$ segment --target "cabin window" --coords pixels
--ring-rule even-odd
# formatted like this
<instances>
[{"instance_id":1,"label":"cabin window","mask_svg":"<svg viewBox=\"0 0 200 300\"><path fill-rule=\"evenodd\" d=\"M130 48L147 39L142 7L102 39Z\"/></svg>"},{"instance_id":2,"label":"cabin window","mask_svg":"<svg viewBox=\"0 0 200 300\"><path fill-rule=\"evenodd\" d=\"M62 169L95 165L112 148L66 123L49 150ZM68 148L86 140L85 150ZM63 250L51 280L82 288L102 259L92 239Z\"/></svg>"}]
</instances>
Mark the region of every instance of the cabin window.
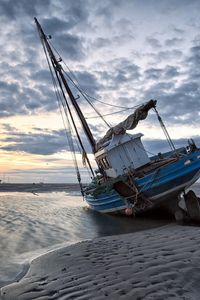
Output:
<instances>
[{"instance_id":1,"label":"cabin window","mask_svg":"<svg viewBox=\"0 0 200 300\"><path fill-rule=\"evenodd\" d=\"M103 168L103 169L107 169L111 168L111 167L106 157L104 157L98 160L98 162L99 166Z\"/></svg>"},{"instance_id":2,"label":"cabin window","mask_svg":"<svg viewBox=\"0 0 200 300\"><path fill-rule=\"evenodd\" d=\"M107 167L107 169L111 168L111 167L107 158L106 156L104 159L104 161Z\"/></svg>"},{"instance_id":3,"label":"cabin window","mask_svg":"<svg viewBox=\"0 0 200 300\"><path fill-rule=\"evenodd\" d=\"M98 164L100 168L104 169L103 165L101 161L102 160L98 160Z\"/></svg>"},{"instance_id":4,"label":"cabin window","mask_svg":"<svg viewBox=\"0 0 200 300\"><path fill-rule=\"evenodd\" d=\"M104 157L104 159L103 157L101 161L105 169L109 169L110 167L109 163L106 157Z\"/></svg>"},{"instance_id":5,"label":"cabin window","mask_svg":"<svg viewBox=\"0 0 200 300\"><path fill-rule=\"evenodd\" d=\"M101 159L101 163L104 169L107 169L107 167L105 163L104 159Z\"/></svg>"}]
</instances>

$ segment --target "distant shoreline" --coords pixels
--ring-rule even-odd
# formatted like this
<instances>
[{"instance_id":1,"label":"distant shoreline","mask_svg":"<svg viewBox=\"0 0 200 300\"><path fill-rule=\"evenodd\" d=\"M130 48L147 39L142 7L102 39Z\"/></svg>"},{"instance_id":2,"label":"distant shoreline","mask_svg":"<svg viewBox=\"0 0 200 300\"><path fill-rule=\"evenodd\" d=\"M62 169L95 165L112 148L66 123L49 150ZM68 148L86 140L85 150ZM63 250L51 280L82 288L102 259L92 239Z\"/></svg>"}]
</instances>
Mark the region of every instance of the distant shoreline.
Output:
<instances>
[{"instance_id":1,"label":"distant shoreline","mask_svg":"<svg viewBox=\"0 0 200 300\"><path fill-rule=\"evenodd\" d=\"M3 183L1 184L0 185L0 193L3 192L49 192L53 192L72 191L77 191L80 189L78 184L62 183Z\"/></svg>"},{"instance_id":2,"label":"distant shoreline","mask_svg":"<svg viewBox=\"0 0 200 300\"><path fill-rule=\"evenodd\" d=\"M0 186L0 193L3 192L29 192L34 193L41 192L39 193L46 192L53 192L76 191L80 191L80 189L79 184L75 183L1 183ZM197 190L199 186L199 182L194 183L189 189L193 189L200 197L200 194L198 190ZM88 186L85 182L84 186Z\"/></svg>"}]
</instances>

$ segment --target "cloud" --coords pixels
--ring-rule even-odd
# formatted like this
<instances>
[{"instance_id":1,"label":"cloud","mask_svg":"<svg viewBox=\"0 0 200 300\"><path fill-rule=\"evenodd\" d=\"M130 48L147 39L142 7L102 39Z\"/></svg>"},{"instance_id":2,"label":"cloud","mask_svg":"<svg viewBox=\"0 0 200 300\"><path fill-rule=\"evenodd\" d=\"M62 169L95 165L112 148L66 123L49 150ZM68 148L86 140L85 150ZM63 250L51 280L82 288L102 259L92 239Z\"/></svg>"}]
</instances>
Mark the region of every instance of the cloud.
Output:
<instances>
[{"instance_id":1,"label":"cloud","mask_svg":"<svg viewBox=\"0 0 200 300\"><path fill-rule=\"evenodd\" d=\"M78 61L84 58L85 56L84 50L82 42L83 38L81 38L73 34L74 35L67 33L60 33L56 35L54 40L55 40L54 44L56 45L56 48L59 52L62 48L62 57L65 59Z\"/></svg>"},{"instance_id":2,"label":"cloud","mask_svg":"<svg viewBox=\"0 0 200 300\"><path fill-rule=\"evenodd\" d=\"M199 101L200 95L197 83L191 82L183 82L176 88L171 81L171 83L163 82L161 83L155 84L145 91L145 95L158 100L158 105L162 110L162 114L166 120L172 125L191 124L196 125L199 119L199 113L198 115L199 107Z\"/></svg>"},{"instance_id":3,"label":"cloud","mask_svg":"<svg viewBox=\"0 0 200 300\"><path fill-rule=\"evenodd\" d=\"M186 31L182 29L177 27L174 25L171 26L171 27L175 34L179 35L183 35L185 32Z\"/></svg>"},{"instance_id":4,"label":"cloud","mask_svg":"<svg viewBox=\"0 0 200 300\"><path fill-rule=\"evenodd\" d=\"M98 37L93 43L92 47L93 45L93 47L98 49L101 48L109 47L110 42L111 41L107 38Z\"/></svg>"},{"instance_id":5,"label":"cloud","mask_svg":"<svg viewBox=\"0 0 200 300\"><path fill-rule=\"evenodd\" d=\"M0 9L1 15L11 20L15 19L19 19L20 16L26 17L28 16L32 18L38 15L44 17L44 24L55 32L55 28L59 29L63 29L63 24L67 25L66 28L71 28L77 23L87 19L88 11L87 0L83 2L79 0L74 1L72 0L68 0L64 3L58 0L57 1L47 0L36 0L33 2L24 0L20 0L14 3L13 0L2 0L0 3ZM57 16L63 16L61 15L65 16L68 21L64 22L60 21ZM48 15L52 16L52 22L50 25L50 17L47 18ZM52 14L53 10L56 14L57 12L56 17Z\"/></svg>"},{"instance_id":6,"label":"cloud","mask_svg":"<svg viewBox=\"0 0 200 300\"><path fill-rule=\"evenodd\" d=\"M93 96L94 97L95 97L101 87L101 85L98 81L96 75L92 73L87 71L75 70L73 73L78 82L78 83L82 90L88 94ZM79 93L78 90L77 93Z\"/></svg>"},{"instance_id":7,"label":"cloud","mask_svg":"<svg viewBox=\"0 0 200 300\"><path fill-rule=\"evenodd\" d=\"M102 72L98 72L98 75L100 75L100 79L104 82L105 82L104 87L104 89L113 90L117 91L116 90L130 83L131 82L137 81L140 77L140 67L137 65L132 61L128 59L122 58L117 58L119 59L110 60L107 64L107 65L106 69Z\"/></svg>"},{"instance_id":8,"label":"cloud","mask_svg":"<svg viewBox=\"0 0 200 300\"><path fill-rule=\"evenodd\" d=\"M53 38L52 41L56 42L58 51L62 48L63 58L69 61L79 61L85 58L85 50L83 44L84 40L83 36L78 36L75 32L71 33L68 31L77 26L82 22L87 23L88 12L86 0L85 5L80 1L68 1L64 7L60 1L55 1L45 0L41 2L37 0L33 3L29 1L20 0L15 3L11 0L3 1L0 4L0 10L5 18L10 20L4 23L7 24L1 36L1 40L3 47L1 48L2 60L0 64L0 71L1 79L0 86L1 90L0 101L0 116L5 117L14 115L35 113L39 110L56 110L57 104L52 101L51 88L51 78L48 72L44 54L42 54L42 50L34 22L33 17L39 15L40 20L48 34L52 34ZM44 14L51 10L50 17L47 18ZM66 14L64 21L60 10L62 6L62 12ZM56 16L52 16L53 8L55 13L60 11ZM67 18L68 15L72 17Z\"/></svg>"},{"instance_id":9,"label":"cloud","mask_svg":"<svg viewBox=\"0 0 200 300\"><path fill-rule=\"evenodd\" d=\"M170 47L178 46L182 41L183 43L183 39L181 38L169 38L171 39L167 39L165 42L165 46Z\"/></svg>"},{"instance_id":10,"label":"cloud","mask_svg":"<svg viewBox=\"0 0 200 300\"><path fill-rule=\"evenodd\" d=\"M26 113L26 109L20 102L20 94L21 94L19 86L17 83L8 83L4 81L0 81L1 96L0 107L0 115L1 117L5 117L16 114L21 114Z\"/></svg>"},{"instance_id":11,"label":"cloud","mask_svg":"<svg viewBox=\"0 0 200 300\"><path fill-rule=\"evenodd\" d=\"M10 125L11 124L6 123L2 123L1 125L2 129L6 131L7 132L11 132L16 131L16 128L15 127Z\"/></svg>"},{"instance_id":12,"label":"cloud","mask_svg":"<svg viewBox=\"0 0 200 300\"><path fill-rule=\"evenodd\" d=\"M66 21L62 20L57 17L53 17L49 18L44 18L42 21L44 30L51 35L55 35L61 32L65 32L73 28L76 24L76 19L73 17L72 17Z\"/></svg>"},{"instance_id":13,"label":"cloud","mask_svg":"<svg viewBox=\"0 0 200 300\"><path fill-rule=\"evenodd\" d=\"M167 65L169 66L166 66L165 70L164 75L166 78L171 79L175 77L179 76L180 73L179 72L178 68L173 66Z\"/></svg>"},{"instance_id":14,"label":"cloud","mask_svg":"<svg viewBox=\"0 0 200 300\"><path fill-rule=\"evenodd\" d=\"M199 65L200 61L200 45L197 45L192 47L191 46L190 51L191 55L190 56L188 59L188 62L193 64L193 66L195 66Z\"/></svg>"},{"instance_id":15,"label":"cloud","mask_svg":"<svg viewBox=\"0 0 200 300\"><path fill-rule=\"evenodd\" d=\"M151 156L158 154L160 151L160 153L164 153L172 150L171 149L168 144L167 140L161 139L143 139L143 143L145 147L145 149L149 152L148 155ZM172 140L175 147L177 149L188 146L188 140L189 139L193 138L197 146L200 146L200 137L198 136L189 136L187 140L184 138L174 139Z\"/></svg>"},{"instance_id":16,"label":"cloud","mask_svg":"<svg viewBox=\"0 0 200 300\"><path fill-rule=\"evenodd\" d=\"M145 72L144 72L148 80L149 79L156 80L162 77L163 71L163 69L153 68L149 68L151 69L146 69Z\"/></svg>"},{"instance_id":17,"label":"cloud","mask_svg":"<svg viewBox=\"0 0 200 300\"><path fill-rule=\"evenodd\" d=\"M121 106L133 106L152 98L158 99L158 108L161 109L163 118L170 124L178 128L189 123L197 128L199 120L199 86L200 40L199 35L198 1L181 1L181 3L171 1L167 2L145 1L145 5L138 0L134 1L104 0L99 2L92 0L69 0L65 1L57 0L32 1L18 0L1 0L0 5L0 10L2 18L0 75L0 113L1 121L4 125L2 141L2 146L9 151L23 151L29 153L48 155L68 149L66 138L63 130L54 131L41 128L32 128L30 133L18 131L8 124L10 116L40 115L50 111L56 113L57 105L50 76L33 18L37 17L47 35L52 35L51 42L55 47L73 71L82 89L88 94L108 103ZM88 120L97 140L106 130L99 118ZM116 112L118 108L110 107L89 98L103 115ZM84 99L77 99L87 118L96 115ZM112 124L116 124L127 112L105 117ZM75 97L80 93L71 86ZM151 114L147 120L151 121Z\"/></svg>"},{"instance_id":18,"label":"cloud","mask_svg":"<svg viewBox=\"0 0 200 300\"><path fill-rule=\"evenodd\" d=\"M52 81L50 71L47 69L42 69L40 70L39 70L30 75L30 79L35 81L41 84L42 83L46 84L47 82L47 84L51 83L51 79Z\"/></svg>"},{"instance_id":19,"label":"cloud","mask_svg":"<svg viewBox=\"0 0 200 300\"><path fill-rule=\"evenodd\" d=\"M168 65L163 68L154 68L146 69L144 72L146 78L149 79L158 81L159 80L168 79L172 80L172 78L179 76L179 73L178 68L177 68L173 66Z\"/></svg>"},{"instance_id":20,"label":"cloud","mask_svg":"<svg viewBox=\"0 0 200 300\"><path fill-rule=\"evenodd\" d=\"M73 140L74 148L71 148L71 140L70 136L69 129L65 129L53 130L46 128L42 128L34 127L28 132L23 132L16 129L15 127L11 126L7 123L1 123L3 137L0 139L1 143L0 149L6 151L12 151L30 153L28 154L44 155L46 156L54 154L65 151L73 152L73 149L78 153L82 152L80 147L78 147L77 139L72 132L71 135ZM87 153L92 153L91 148L82 128L79 128L78 130L83 144ZM92 131L98 132L97 127L91 126ZM80 127L77 123L76 125Z\"/></svg>"},{"instance_id":21,"label":"cloud","mask_svg":"<svg viewBox=\"0 0 200 300\"><path fill-rule=\"evenodd\" d=\"M181 50L177 49L175 49L171 50L159 51L156 55L156 59L160 60L161 61L166 61L170 59L179 59L181 58L183 54Z\"/></svg>"},{"instance_id":22,"label":"cloud","mask_svg":"<svg viewBox=\"0 0 200 300\"><path fill-rule=\"evenodd\" d=\"M7 18L12 20L24 15L32 16L36 15L39 9L42 10L45 8L47 9L50 3L50 1L48 0L43 0L42 2L38 0L35 0L33 3L32 1L20 0L14 3L13 2L12 0L2 0L0 4L0 11L1 15Z\"/></svg>"},{"instance_id":23,"label":"cloud","mask_svg":"<svg viewBox=\"0 0 200 300\"><path fill-rule=\"evenodd\" d=\"M161 44L159 40L155 38L152 37L148 37L147 36L146 41L152 48L158 49L156 48L161 48Z\"/></svg>"},{"instance_id":24,"label":"cloud","mask_svg":"<svg viewBox=\"0 0 200 300\"><path fill-rule=\"evenodd\" d=\"M45 155L49 155L69 149L65 132L64 130L53 131L49 132L31 133L33 132L26 133L14 131L12 127L12 133L10 128L5 128L9 130L7 133L7 137L0 140L7 145L0 147L3 150L9 151L24 152L34 154Z\"/></svg>"},{"instance_id":25,"label":"cloud","mask_svg":"<svg viewBox=\"0 0 200 300\"><path fill-rule=\"evenodd\" d=\"M169 15L174 13L182 13L182 10L187 12L189 10L198 10L199 8L199 1L197 0L193 0L189 1L185 0L179 1L171 1L165 2L167 1L160 1L158 4L157 1L153 0L153 3L156 4L156 9L157 7L158 11L164 15Z\"/></svg>"}]
</instances>

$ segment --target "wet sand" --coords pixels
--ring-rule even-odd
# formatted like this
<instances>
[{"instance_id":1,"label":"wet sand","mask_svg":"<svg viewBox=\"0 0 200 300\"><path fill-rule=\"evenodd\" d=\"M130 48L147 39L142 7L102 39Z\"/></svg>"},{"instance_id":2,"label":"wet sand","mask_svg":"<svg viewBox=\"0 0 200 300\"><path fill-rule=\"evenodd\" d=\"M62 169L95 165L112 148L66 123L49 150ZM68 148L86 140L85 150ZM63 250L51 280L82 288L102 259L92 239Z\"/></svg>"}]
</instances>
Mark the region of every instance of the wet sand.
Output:
<instances>
[{"instance_id":1,"label":"wet sand","mask_svg":"<svg viewBox=\"0 0 200 300\"><path fill-rule=\"evenodd\" d=\"M33 259L49 251L85 240L92 240L99 237L115 235L146 230L146 229L155 228L171 223L170 219L155 218L155 216L149 217L139 217L137 218L121 216L112 216L98 213L90 209L76 191L67 192L37 193L37 197L34 193L10 192L0 193L0 284L0 288L13 282L18 274L24 270L24 263L28 263Z\"/></svg>"},{"instance_id":2,"label":"wet sand","mask_svg":"<svg viewBox=\"0 0 200 300\"><path fill-rule=\"evenodd\" d=\"M157 228L134 233L98 238L91 241L86 241L45 254L33 260L27 273L18 283L14 283L6 287L2 288L2 299L6 300L61 299L145 299L151 300L166 299L199 299L200 241L200 227L184 226L171 224Z\"/></svg>"},{"instance_id":3,"label":"wet sand","mask_svg":"<svg viewBox=\"0 0 200 300\"><path fill-rule=\"evenodd\" d=\"M31 183L27 184L21 183L16 184L12 183L11 184L7 183L4 183L0 184L0 192L33 192L31 193L38 192L40 193L45 192L53 192L72 191L79 191L80 189L78 184L59 184L53 183L55 184L45 183Z\"/></svg>"},{"instance_id":4,"label":"wet sand","mask_svg":"<svg viewBox=\"0 0 200 300\"><path fill-rule=\"evenodd\" d=\"M113 217L99 214L80 206L79 200L77 204L70 198L62 198L60 193L56 195L50 193L45 196L35 197L34 199L27 197L28 193L23 194L18 200L19 194L11 193L14 198L10 199L7 195L2 205L3 210L8 203L7 211L2 210L4 225L3 229L5 234L11 228L20 222L17 239L19 241L13 251L24 249L24 234L20 235L21 229L25 228L29 237L26 243L36 248L34 243L36 236L40 247L48 246L46 239L52 234L52 227L60 241L66 241L66 236L73 244L73 235L82 240L93 239L68 246L63 243L64 247L39 256L32 261L30 265L24 263L22 273L17 276L15 282L2 288L0 299L22 300L39 299L43 300L52 299L141 299L151 300L156 299L199 299L199 276L200 264L199 260L200 252L199 246L200 242L200 228L191 226L179 226L169 220L158 219L153 221L145 217L137 219ZM23 191L26 186L26 192L32 191L32 185L8 185L9 191ZM39 186L41 192L47 188L50 191L55 191L55 187L60 191L71 185L44 185ZM198 195L200 190L198 183L194 188ZM10 204L12 207L14 222L10 216ZM55 237L51 236L50 243L55 243ZM111 235L106 237L94 238L94 236ZM28 223L24 220L23 216L28 216ZM37 207L40 207L40 214L38 215ZM58 210L55 215L55 206ZM81 232L87 234L82 236ZM128 232L132 233L119 235ZM43 235L43 226L45 230Z\"/></svg>"}]
</instances>

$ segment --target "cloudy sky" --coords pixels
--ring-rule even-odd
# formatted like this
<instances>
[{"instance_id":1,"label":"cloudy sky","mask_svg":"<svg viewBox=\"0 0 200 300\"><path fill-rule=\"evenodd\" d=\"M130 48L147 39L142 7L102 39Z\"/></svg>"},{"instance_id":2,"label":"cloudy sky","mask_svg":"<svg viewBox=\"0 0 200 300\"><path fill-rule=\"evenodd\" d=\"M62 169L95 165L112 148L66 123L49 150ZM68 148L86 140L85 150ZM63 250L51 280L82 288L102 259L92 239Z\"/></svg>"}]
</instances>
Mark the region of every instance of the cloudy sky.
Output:
<instances>
[{"instance_id":1,"label":"cloudy sky","mask_svg":"<svg viewBox=\"0 0 200 300\"><path fill-rule=\"evenodd\" d=\"M75 180L73 164L61 117L51 83L51 79L33 19L37 17L45 32L53 37L51 41L69 68L73 71L82 89L90 95L104 102L125 107L132 107L151 99L158 99L157 107L176 146L183 146L189 137L194 137L199 145L200 95L200 0L195 0L100 0L37 0L33 1L21 0L0 0L1 27L0 42L1 49L0 64L0 127L1 131L0 144L0 179L12 182L71 182ZM146 119L133 131L144 133L143 140L148 151L152 153L169 150L153 110ZM79 104L84 111L96 139L100 138L108 129L80 97ZM121 110L93 100L92 102L102 114L109 114ZM113 125L127 116L130 111L106 116L107 123ZM83 178L88 172L84 171Z\"/></svg>"}]
</instances>

